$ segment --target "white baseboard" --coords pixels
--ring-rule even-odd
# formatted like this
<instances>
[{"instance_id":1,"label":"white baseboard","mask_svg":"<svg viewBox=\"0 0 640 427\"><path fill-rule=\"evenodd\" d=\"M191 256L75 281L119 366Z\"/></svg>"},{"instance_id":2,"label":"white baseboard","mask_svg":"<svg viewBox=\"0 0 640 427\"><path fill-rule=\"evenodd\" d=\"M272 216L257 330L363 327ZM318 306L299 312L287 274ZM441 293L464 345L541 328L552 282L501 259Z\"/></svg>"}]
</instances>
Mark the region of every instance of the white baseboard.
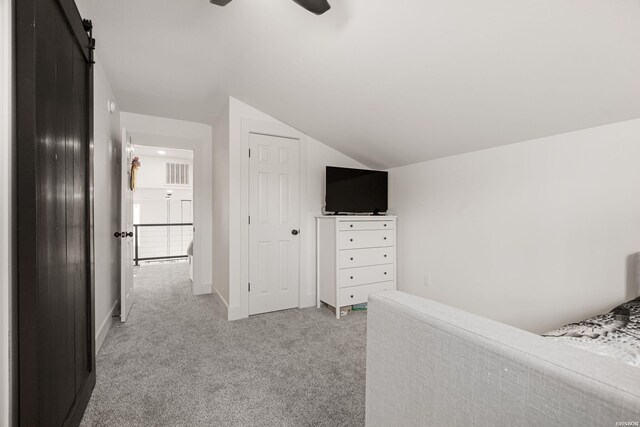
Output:
<instances>
[{"instance_id":1,"label":"white baseboard","mask_svg":"<svg viewBox=\"0 0 640 427\"><path fill-rule=\"evenodd\" d=\"M218 299L219 300L221 304L219 305L223 308L224 312L222 314L224 318L228 318L229 311L229 307L228 304L224 298L215 290L213 292L214 298Z\"/></svg>"},{"instance_id":2,"label":"white baseboard","mask_svg":"<svg viewBox=\"0 0 640 427\"><path fill-rule=\"evenodd\" d=\"M244 318L242 315L242 311L240 306L231 306L233 307L228 307L228 321L240 320L240 319Z\"/></svg>"},{"instance_id":3,"label":"white baseboard","mask_svg":"<svg viewBox=\"0 0 640 427\"><path fill-rule=\"evenodd\" d=\"M96 332L95 341L96 339L95 351L97 355L105 339L107 334L111 327L114 317L113 317L119 304L120 299L118 298L107 314L105 318Z\"/></svg>"},{"instance_id":4,"label":"white baseboard","mask_svg":"<svg viewBox=\"0 0 640 427\"><path fill-rule=\"evenodd\" d=\"M194 295L200 295L211 294L213 288L211 284L197 284L194 282L192 282L192 290Z\"/></svg>"},{"instance_id":5,"label":"white baseboard","mask_svg":"<svg viewBox=\"0 0 640 427\"><path fill-rule=\"evenodd\" d=\"M212 288L212 292L221 302L226 312L222 314L227 318L228 321L241 319L238 316L240 312L240 307L230 307L228 301L227 302L213 285Z\"/></svg>"},{"instance_id":6,"label":"white baseboard","mask_svg":"<svg viewBox=\"0 0 640 427\"><path fill-rule=\"evenodd\" d=\"M315 293L313 294L308 294L302 297L300 301L300 308L305 308L309 307L316 306L317 301L316 300L316 295Z\"/></svg>"}]
</instances>

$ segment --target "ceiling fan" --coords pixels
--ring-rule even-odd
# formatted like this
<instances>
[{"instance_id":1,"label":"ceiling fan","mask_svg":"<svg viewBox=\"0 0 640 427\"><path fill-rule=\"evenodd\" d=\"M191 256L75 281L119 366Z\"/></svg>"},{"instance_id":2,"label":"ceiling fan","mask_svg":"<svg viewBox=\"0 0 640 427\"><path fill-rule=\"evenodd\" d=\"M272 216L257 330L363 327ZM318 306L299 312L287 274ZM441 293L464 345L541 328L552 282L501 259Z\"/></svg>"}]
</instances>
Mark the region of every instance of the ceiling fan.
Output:
<instances>
[{"instance_id":1,"label":"ceiling fan","mask_svg":"<svg viewBox=\"0 0 640 427\"><path fill-rule=\"evenodd\" d=\"M317 15L321 15L330 9L330 6L327 0L292 0L296 3L303 7L307 10ZM210 3L220 6L225 6L232 0L210 0Z\"/></svg>"}]
</instances>

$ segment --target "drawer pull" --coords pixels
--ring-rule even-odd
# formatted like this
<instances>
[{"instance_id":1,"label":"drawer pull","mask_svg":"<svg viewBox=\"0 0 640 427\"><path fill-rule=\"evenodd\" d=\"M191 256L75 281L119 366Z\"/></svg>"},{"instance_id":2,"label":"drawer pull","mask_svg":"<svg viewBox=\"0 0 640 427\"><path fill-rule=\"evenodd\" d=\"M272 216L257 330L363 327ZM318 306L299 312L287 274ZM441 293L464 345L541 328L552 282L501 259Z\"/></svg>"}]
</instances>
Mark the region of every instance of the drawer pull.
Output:
<instances>
[{"instance_id":1,"label":"drawer pull","mask_svg":"<svg viewBox=\"0 0 640 427\"><path fill-rule=\"evenodd\" d=\"M385 259L387 256L385 253L384 255Z\"/></svg>"},{"instance_id":2,"label":"drawer pull","mask_svg":"<svg viewBox=\"0 0 640 427\"><path fill-rule=\"evenodd\" d=\"M352 261L355 259L352 257L349 259ZM386 255L385 254L385 256L386 256Z\"/></svg>"},{"instance_id":3,"label":"drawer pull","mask_svg":"<svg viewBox=\"0 0 640 427\"><path fill-rule=\"evenodd\" d=\"M352 298L354 298L354 295L349 296Z\"/></svg>"},{"instance_id":4,"label":"drawer pull","mask_svg":"<svg viewBox=\"0 0 640 427\"><path fill-rule=\"evenodd\" d=\"M351 224L350 227L353 228L353 224Z\"/></svg>"},{"instance_id":5,"label":"drawer pull","mask_svg":"<svg viewBox=\"0 0 640 427\"><path fill-rule=\"evenodd\" d=\"M350 275L350 279L353 279L355 277L351 276ZM385 272L385 274L386 274L386 273Z\"/></svg>"},{"instance_id":6,"label":"drawer pull","mask_svg":"<svg viewBox=\"0 0 640 427\"><path fill-rule=\"evenodd\" d=\"M385 227L387 227L387 224L382 225Z\"/></svg>"},{"instance_id":7,"label":"drawer pull","mask_svg":"<svg viewBox=\"0 0 640 427\"><path fill-rule=\"evenodd\" d=\"M387 272L384 272L384 275L387 275Z\"/></svg>"},{"instance_id":8,"label":"drawer pull","mask_svg":"<svg viewBox=\"0 0 640 427\"><path fill-rule=\"evenodd\" d=\"M351 237L350 242L353 242L353 238L352 239Z\"/></svg>"},{"instance_id":9,"label":"drawer pull","mask_svg":"<svg viewBox=\"0 0 640 427\"><path fill-rule=\"evenodd\" d=\"M385 240L387 240L387 237L382 238Z\"/></svg>"}]
</instances>

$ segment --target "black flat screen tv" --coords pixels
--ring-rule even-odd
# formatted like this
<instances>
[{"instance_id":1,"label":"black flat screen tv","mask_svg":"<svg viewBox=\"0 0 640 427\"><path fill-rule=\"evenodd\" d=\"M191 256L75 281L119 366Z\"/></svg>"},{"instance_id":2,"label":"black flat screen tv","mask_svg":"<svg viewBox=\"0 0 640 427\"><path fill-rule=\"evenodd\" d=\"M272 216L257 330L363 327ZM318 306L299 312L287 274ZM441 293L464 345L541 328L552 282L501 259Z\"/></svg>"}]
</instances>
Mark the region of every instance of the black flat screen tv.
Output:
<instances>
[{"instance_id":1,"label":"black flat screen tv","mask_svg":"<svg viewBox=\"0 0 640 427\"><path fill-rule=\"evenodd\" d=\"M385 213L388 208L388 172L356 169L326 166L326 211L337 213Z\"/></svg>"}]
</instances>

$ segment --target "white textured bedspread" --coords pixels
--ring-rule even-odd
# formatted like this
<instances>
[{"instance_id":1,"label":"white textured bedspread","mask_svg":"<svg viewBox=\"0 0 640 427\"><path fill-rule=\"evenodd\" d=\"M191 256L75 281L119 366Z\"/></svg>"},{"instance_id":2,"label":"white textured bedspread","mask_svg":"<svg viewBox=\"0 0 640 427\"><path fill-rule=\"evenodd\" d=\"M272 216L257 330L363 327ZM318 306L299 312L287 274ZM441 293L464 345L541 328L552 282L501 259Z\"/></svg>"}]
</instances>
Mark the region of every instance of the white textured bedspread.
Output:
<instances>
[{"instance_id":1,"label":"white textured bedspread","mask_svg":"<svg viewBox=\"0 0 640 427\"><path fill-rule=\"evenodd\" d=\"M542 335L604 356L608 356L633 366L640 367L640 297L615 307L610 313L598 315L580 322L567 325Z\"/></svg>"}]
</instances>

